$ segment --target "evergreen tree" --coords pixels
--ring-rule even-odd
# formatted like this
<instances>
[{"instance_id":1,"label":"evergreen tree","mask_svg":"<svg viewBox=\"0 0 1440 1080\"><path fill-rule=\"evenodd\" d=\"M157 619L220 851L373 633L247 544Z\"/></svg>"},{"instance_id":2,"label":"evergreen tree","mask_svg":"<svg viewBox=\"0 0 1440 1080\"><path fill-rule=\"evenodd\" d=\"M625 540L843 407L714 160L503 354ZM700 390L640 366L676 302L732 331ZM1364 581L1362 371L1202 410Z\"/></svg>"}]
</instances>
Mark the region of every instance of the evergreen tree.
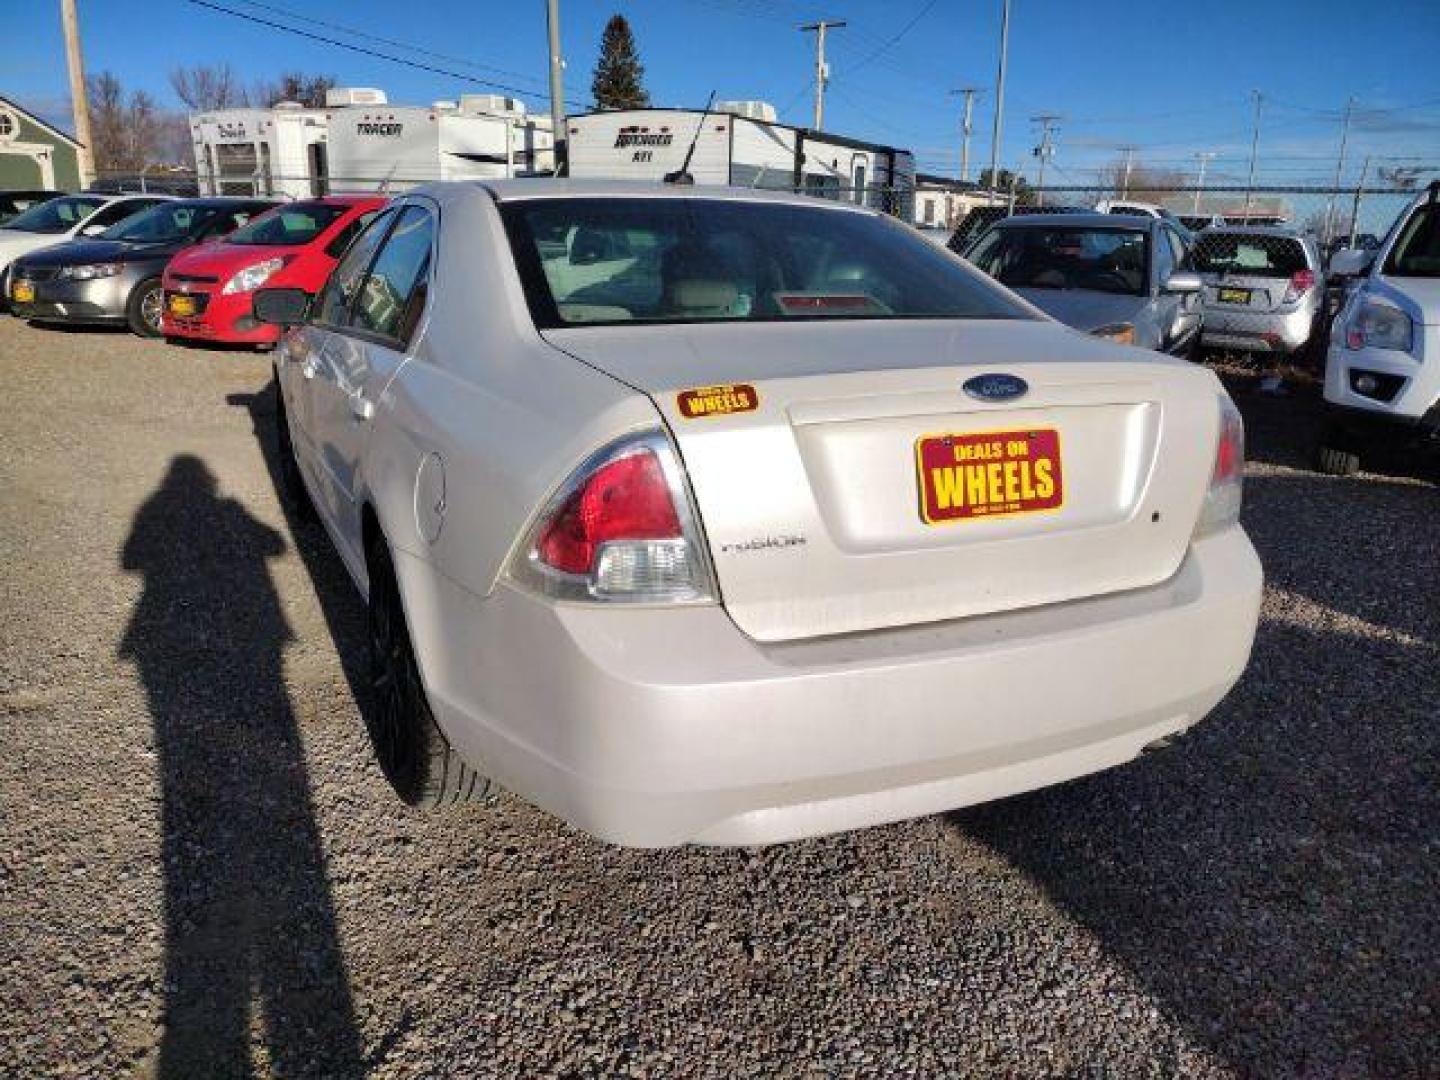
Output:
<instances>
[{"instance_id":1,"label":"evergreen tree","mask_svg":"<svg viewBox=\"0 0 1440 1080\"><path fill-rule=\"evenodd\" d=\"M648 107L649 97L642 84L644 69L639 59L630 25L623 15L615 14L607 23L603 33L600 56L596 66L592 84L592 91L597 109L616 110Z\"/></svg>"}]
</instances>

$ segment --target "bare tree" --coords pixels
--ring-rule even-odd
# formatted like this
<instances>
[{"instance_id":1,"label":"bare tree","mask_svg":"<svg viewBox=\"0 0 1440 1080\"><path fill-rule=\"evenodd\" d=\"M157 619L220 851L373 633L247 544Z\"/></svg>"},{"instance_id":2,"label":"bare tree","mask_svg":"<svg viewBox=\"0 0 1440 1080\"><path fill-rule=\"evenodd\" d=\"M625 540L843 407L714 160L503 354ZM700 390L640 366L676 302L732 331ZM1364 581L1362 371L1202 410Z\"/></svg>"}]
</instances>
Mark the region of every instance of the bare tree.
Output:
<instances>
[{"instance_id":1,"label":"bare tree","mask_svg":"<svg viewBox=\"0 0 1440 1080\"><path fill-rule=\"evenodd\" d=\"M177 147L176 126L184 122L174 114L162 109L147 92L137 91L127 94L119 79L110 71L101 71L88 80L92 149L96 168L99 173L137 173L156 165L182 161L188 146L188 137Z\"/></svg>"},{"instance_id":2,"label":"bare tree","mask_svg":"<svg viewBox=\"0 0 1440 1080\"><path fill-rule=\"evenodd\" d=\"M237 76L228 63L216 65L199 65L191 67L177 67L171 70L169 80L176 95L191 112L199 112L241 107L248 105L248 97Z\"/></svg>"},{"instance_id":3,"label":"bare tree","mask_svg":"<svg viewBox=\"0 0 1440 1080\"><path fill-rule=\"evenodd\" d=\"M326 91L337 84L332 76L307 74L296 71L283 73L274 80L256 82L249 95L250 104L266 109L282 101L294 101L311 108L324 108Z\"/></svg>"},{"instance_id":4,"label":"bare tree","mask_svg":"<svg viewBox=\"0 0 1440 1080\"><path fill-rule=\"evenodd\" d=\"M1101 186L1110 188L1116 196L1124 195L1128 198L1140 201L1160 203L1165 196L1174 194L1175 189L1183 187L1187 180L1182 172L1134 163L1130 167L1127 181L1127 167L1124 159L1118 159L1101 170L1099 180Z\"/></svg>"}]
</instances>

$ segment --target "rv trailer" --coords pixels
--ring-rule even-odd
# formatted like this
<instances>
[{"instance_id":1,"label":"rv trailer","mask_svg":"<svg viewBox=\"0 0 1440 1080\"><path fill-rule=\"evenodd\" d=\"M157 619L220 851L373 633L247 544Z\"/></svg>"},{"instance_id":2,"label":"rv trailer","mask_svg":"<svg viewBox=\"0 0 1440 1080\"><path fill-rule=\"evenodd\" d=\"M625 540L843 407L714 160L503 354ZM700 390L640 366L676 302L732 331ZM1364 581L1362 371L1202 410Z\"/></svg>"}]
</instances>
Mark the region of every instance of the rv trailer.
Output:
<instances>
[{"instance_id":1,"label":"rv trailer","mask_svg":"<svg viewBox=\"0 0 1440 1080\"><path fill-rule=\"evenodd\" d=\"M295 102L284 102L268 109L238 108L191 115L190 124L200 196L226 195L307 197L325 193L327 131L330 118L326 110L306 108Z\"/></svg>"},{"instance_id":2,"label":"rv trailer","mask_svg":"<svg viewBox=\"0 0 1440 1080\"><path fill-rule=\"evenodd\" d=\"M710 111L659 108L593 112L567 118L570 176L659 181L680 170L694 142L688 172L695 183L790 190L869 206L909 220L913 210L915 166L909 151L838 135L778 123L774 107L764 102L720 102Z\"/></svg>"}]
</instances>

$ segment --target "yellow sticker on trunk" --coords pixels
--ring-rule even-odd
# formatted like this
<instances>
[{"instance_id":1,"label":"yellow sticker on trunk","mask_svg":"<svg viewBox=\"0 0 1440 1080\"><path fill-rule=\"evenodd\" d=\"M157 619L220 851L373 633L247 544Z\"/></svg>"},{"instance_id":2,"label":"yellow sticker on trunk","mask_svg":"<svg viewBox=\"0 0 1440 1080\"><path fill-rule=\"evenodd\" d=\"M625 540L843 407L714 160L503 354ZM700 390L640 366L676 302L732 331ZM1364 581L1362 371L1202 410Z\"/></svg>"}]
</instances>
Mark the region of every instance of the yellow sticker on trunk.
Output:
<instances>
[{"instance_id":1,"label":"yellow sticker on trunk","mask_svg":"<svg viewBox=\"0 0 1440 1080\"><path fill-rule=\"evenodd\" d=\"M686 390L677 395L677 403L680 414L687 419L752 411L758 407L758 394L754 386L749 384L724 384Z\"/></svg>"}]
</instances>

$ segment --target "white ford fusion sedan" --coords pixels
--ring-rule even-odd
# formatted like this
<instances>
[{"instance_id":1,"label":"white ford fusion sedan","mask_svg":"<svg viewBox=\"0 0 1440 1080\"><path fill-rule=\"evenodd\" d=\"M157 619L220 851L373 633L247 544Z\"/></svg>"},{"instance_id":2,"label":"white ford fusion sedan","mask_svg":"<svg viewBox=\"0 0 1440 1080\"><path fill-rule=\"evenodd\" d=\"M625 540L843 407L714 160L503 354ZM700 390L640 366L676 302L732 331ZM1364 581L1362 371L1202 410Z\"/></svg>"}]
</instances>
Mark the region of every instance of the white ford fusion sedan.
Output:
<instances>
[{"instance_id":1,"label":"white ford fusion sedan","mask_svg":"<svg viewBox=\"0 0 1440 1080\"><path fill-rule=\"evenodd\" d=\"M290 327L276 353L283 477L298 506L314 508L369 605L374 695L366 717L381 767L406 803L431 804L482 795L495 783L599 837L625 845L762 844L899 820L1042 787L1123 762L1197 723L1246 667L1257 619L1262 569L1238 521L1244 436L1235 407L1208 370L1070 331L904 226L859 206L757 191L528 180L427 186L400 197L359 236L319 295L262 290L256 315Z\"/></svg>"}]
</instances>

